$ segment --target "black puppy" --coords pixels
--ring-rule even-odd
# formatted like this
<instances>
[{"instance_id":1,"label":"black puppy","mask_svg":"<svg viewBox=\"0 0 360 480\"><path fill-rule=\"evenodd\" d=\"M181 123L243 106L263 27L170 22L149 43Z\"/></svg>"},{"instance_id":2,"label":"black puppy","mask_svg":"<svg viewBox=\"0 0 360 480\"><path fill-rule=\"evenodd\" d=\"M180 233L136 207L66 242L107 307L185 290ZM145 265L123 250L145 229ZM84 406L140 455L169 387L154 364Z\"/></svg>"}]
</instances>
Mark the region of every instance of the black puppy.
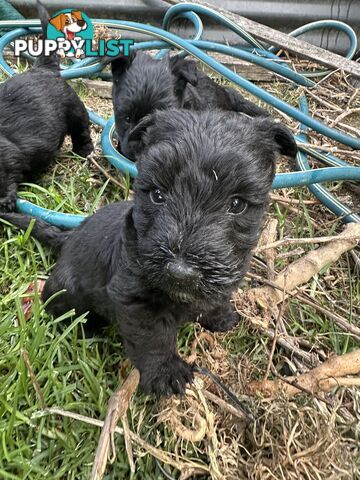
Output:
<instances>
[{"instance_id":1,"label":"black puppy","mask_svg":"<svg viewBox=\"0 0 360 480\"><path fill-rule=\"evenodd\" d=\"M198 110L215 109L215 108L228 111L233 111L246 114L253 117L260 116L269 116L268 112L245 98L233 88L221 86L199 69L194 61L181 58L179 55L171 57L170 62L171 70L175 79L175 92L180 106L184 108Z\"/></svg>"},{"instance_id":2,"label":"black puppy","mask_svg":"<svg viewBox=\"0 0 360 480\"><path fill-rule=\"evenodd\" d=\"M111 61L111 65L113 80L112 96L115 118L116 131L119 143L118 150L129 158L135 159L137 151L137 146L135 142L129 141L129 135L138 122L147 115L159 110L168 109L179 105L174 90L174 79L172 74L168 57L158 60L143 52L133 52L128 57L122 56Z\"/></svg>"},{"instance_id":3,"label":"black puppy","mask_svg":"<svg viewBox=\"0 0 360 480\"><path fill-rule=\"evenodd\" d=\"M116 131L119 143L118 150L132 160L136 160L139 146L132 136L132 131L139 121L147 115L156 111L177 107L196 110L219 109L246 113L251 116L269 116L266 111L247 100L232 88L220 86L209 77L198 69L195 62L183 58L179 56L168 57L158 60L143 52L132 53L129 57L122 56L115 59L107 58L104 63L111 61L113 80L113 87L112 94L115 117Z\"/></svg>"},{"instance_id":4,"label":"black puppy","mask_svg":"<svg viewBox=\"0 0 360 480\"><path fill-rule=\"evenodd\" d=\"M75 308L78 315L87 311L100 322L105 318L115 323L121 332L128 355L141 374L141 384L144 391L161 395L183 393L186 385L193 377L192 367L179 357L176 347L178 327L184 323L198 319L203 326L213 331L225 331L232 328L239 319L228 301L248 268L252 248L256 245L275 171L275 160L278 152L292 156L296 155L296 145L291 134L286 128L267 119L253 118L225 112L194 112L177 109L157 112L139 123L136 133L143 149L138 159L139 174L135 182L135 201L115 203L101 209L74 231L62 231L40 220L34 226L33 235L40 240L61 248L61 254L43 292L43 300L64 288L67 292L57 296L46 308L56 316ZM0 216L25 230L32 218L9 212Z\"/></svg>"},{"instance_id":5,"label":"black puppy","mask_svg":"<svg viewBox=\"0 0 360 480\"><path fill-rule=\"evenodd\" d=\"M85 157L90 154L93 148L89 130L89 120L87 112L83 104L75 92L60 75L59 63L55 54L50 57L39 57L34 66L30 71L11 78L0 86L0 210L13 210L15 206L17 189L20 182L30 179L46 168L54 158L61 146L66 134L72 135L73 151L80 156ZM42 4L38 1L38 12L41 20L44 37L49 19L49 15Z\"/></svg>"}]
</instances>

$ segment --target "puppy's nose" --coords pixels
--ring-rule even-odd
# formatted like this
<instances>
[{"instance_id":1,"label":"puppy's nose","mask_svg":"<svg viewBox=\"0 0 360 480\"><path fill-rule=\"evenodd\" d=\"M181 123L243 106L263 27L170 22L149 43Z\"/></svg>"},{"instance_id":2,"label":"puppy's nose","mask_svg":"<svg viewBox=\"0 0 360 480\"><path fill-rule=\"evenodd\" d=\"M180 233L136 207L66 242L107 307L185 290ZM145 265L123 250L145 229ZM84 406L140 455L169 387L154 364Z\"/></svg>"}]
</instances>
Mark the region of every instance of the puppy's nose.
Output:
<instances>
[{"instance_id":1,"label":"puppy's nose","mask_svg":"<svg viewBox=\"0 0 360 480\"><path fill-rule=\"evenodd\" d=\"M170 276L176 280L182 282L188 282L190 283L198 281L201 277L201 273L199 271L182 261L175 261L167 263L167 270Z\"/></svg>"},{"instance_id":2,"label":"puppy's nose","mask_svg":"<svg viewBox=\"0 0 360 480\"><path fill-rule=\"evenodd\" d=\"M79 20L81 19L77 20L77 22L78 26L83 27L85 25L85 21L83 20Z\"/></svg>"}]
</instances>

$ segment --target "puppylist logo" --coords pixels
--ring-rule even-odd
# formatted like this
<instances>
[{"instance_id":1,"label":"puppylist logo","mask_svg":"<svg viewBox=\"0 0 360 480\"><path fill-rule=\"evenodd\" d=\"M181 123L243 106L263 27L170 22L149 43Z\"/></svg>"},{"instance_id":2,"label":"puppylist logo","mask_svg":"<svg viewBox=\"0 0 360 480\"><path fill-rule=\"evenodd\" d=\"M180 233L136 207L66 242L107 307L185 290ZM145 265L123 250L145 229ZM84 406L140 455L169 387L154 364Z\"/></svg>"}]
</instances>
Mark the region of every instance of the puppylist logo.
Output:
<instances>
[{"instance_id":1,"label":"puppylist logo","mask_svg":"<svg viewBox=\"0 0 360 480\"><path fill-rule=\"evenodd\" d=\"M40 39L36 42L32 39L16 39L14 42L14 52L15 56L19 56L24 52L36 57L41 55L50 56L53 52L57 52L62 58L69 57L73 57L77 58L88 57L117 56L122 52L124 56L128 56L130 52L130 46L134 44L134 39L98 39L94 42L94 29L90 19L85 13L79 10L69 9L65 9L60 11L51 17L47 26L46 39Z\"/></svg>"}]
</instances>

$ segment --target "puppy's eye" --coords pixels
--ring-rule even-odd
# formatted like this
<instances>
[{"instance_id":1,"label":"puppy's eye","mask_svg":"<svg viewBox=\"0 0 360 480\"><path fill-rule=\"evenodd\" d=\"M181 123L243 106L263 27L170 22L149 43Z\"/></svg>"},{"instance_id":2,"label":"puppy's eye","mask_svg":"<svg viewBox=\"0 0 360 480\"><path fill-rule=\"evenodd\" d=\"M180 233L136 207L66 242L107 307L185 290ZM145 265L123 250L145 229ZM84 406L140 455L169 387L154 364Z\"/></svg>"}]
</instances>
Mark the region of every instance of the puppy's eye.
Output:
<instances>
[{"instance_id":1,"label":"puppy's eye","mask_svg":"<svg viewBox=\"0 0 360 480\"><path fill-rule=\"evenodd\" d=\"M247 202L241 198L239 197L235 197L231 199L230 205L228 209L228 212L232 214L241 214L245 212L248 206Z\"/></svg>"},{"instance_id":2,"label":"puppy's eye","mask_svg":"<svg viewBox=\"0 0 360 480\"><path fill-rule=\"evenodd\" d=\"M126 116L128 117L125 117L125 121L126 123L130 123L130 116Z\"/></svg>"},{"instance_id":3,"label":"puppy's eye","mask_svg":"<svg viewBox=\"0 0 360 480\"><path fill-rule=\"evenodd\" d=\"M153 203L159 205L159 204L163 204L165 202L165 198L161 191L159 189L155 189L150 191L150 198Z\"/></svg>"}]
</instances>

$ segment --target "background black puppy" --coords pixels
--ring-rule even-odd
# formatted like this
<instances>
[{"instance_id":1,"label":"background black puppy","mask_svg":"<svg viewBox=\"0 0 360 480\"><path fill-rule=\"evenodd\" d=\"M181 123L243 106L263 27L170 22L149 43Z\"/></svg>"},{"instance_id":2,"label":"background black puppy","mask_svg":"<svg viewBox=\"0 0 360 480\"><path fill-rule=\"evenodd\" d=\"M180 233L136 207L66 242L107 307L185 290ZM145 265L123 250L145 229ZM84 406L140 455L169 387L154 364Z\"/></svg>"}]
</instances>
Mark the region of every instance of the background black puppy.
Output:
<instances>
[{"instance_id":1,"label":"background black puppy","mask_svg":"<svg viewBox=\"0 0 360 480\"><path fill-rule=\"evenodd\" d=\"M111 61L113 80L112 96L115 115L116 132L119 141L118 150L130 159L136 160L138 152L138 146L131 133L136 124L144 117L156 111L177 107L198 110L204 110L216 108L224 110L242 112L252 116L269 116L266 111L247 100L232 88L220 86L209 77L198 69L195 62L178 56L168 57L158 60L143 52L132 53L129 57L122 56L112 60L106 58L105 63Z\"/></svg>"},{"instance_id":2,"label":"background black puppy","mask_svg":"<svg viewBox=\"0 0 360 480\"><path fill-rule=\"evenodd\" d=\"M231 293L236 289L248 267L252 249L256 244L274 174L277 151L294 157L297 145L286 128L267 119L255 119L224 112L193 112L185 110L166 110L146 118L138 125L136 134L142 138L143 151L138 160L139 174L135 182L135 201L116 203L103 208L74 231L62 231L41 221L35 224L33 235L56 246L62 245L61 253L53 272L46 283L43 295L44 301L63 288L67 292L58 296L47 307L53 314L60 315L74 307L79 315L87 311L100 322L106 318L117 324L123 338L127 353L135 366L140 370L142 389L159 394L184 393L185 385L193 378L192 367L180 358L176 350L177 328L185 322L198 320L207 328L214 331L224 331L233 327L238 319L229 302ZM28 227L30 217L9 213L0 216L23 228Z\"/></svg>"},{"instance_id":3,"label":"background black puppy","mask_svg":"<svg viewBox=\"0 0 360 480\"><path fill-rule=\"evenodd\" d=\"M48 166L61 146L66 134L71 134L74 152L79 155L85 157L92 151L93 147L89 130L89 120L87 112L83 104L74 91L60 76L58 58L53 54L50 58L40 57L30 71L11 78L0 86L0 210L13 210L15 206L17 187L20 182L30 179ZM38 10L44 33L48 23L49 17L45 8L38 1Z\"/></svg>"},{"instance_id":4,"label":"background black puppy","mask_svg":"<svg viewBox=\"0 0 360 480\"><path fill-rule=\"evenodd\" d=\"M202 110L218 108L218 109L243 113L253 117L258 116L269 116L268 112L245 98L233 88L220 85L199 69L193 60L184 59L177 55L170 58L170 63L171 69L175 79L175 92L180 106L187 109Z\"/></svg>"},{"instance_id":5,"label":"background black puppy","mask_svg":"<svg viewBox=\"0 0 360 480\"><path fill-rule=\"evenodd\" d=\"M115 117L116 131L119 143L118 150L129 158L134 159L136 155L136 143L129 141L129 133L142 118L158 110L162 110L174 107L178 104L174 89L174 82L168 57L161 60L156 60L148 54L143 52L134 52L128 57L118 57L111 62L113 81L112 97Z\"/></svg>"}]
</instances>

